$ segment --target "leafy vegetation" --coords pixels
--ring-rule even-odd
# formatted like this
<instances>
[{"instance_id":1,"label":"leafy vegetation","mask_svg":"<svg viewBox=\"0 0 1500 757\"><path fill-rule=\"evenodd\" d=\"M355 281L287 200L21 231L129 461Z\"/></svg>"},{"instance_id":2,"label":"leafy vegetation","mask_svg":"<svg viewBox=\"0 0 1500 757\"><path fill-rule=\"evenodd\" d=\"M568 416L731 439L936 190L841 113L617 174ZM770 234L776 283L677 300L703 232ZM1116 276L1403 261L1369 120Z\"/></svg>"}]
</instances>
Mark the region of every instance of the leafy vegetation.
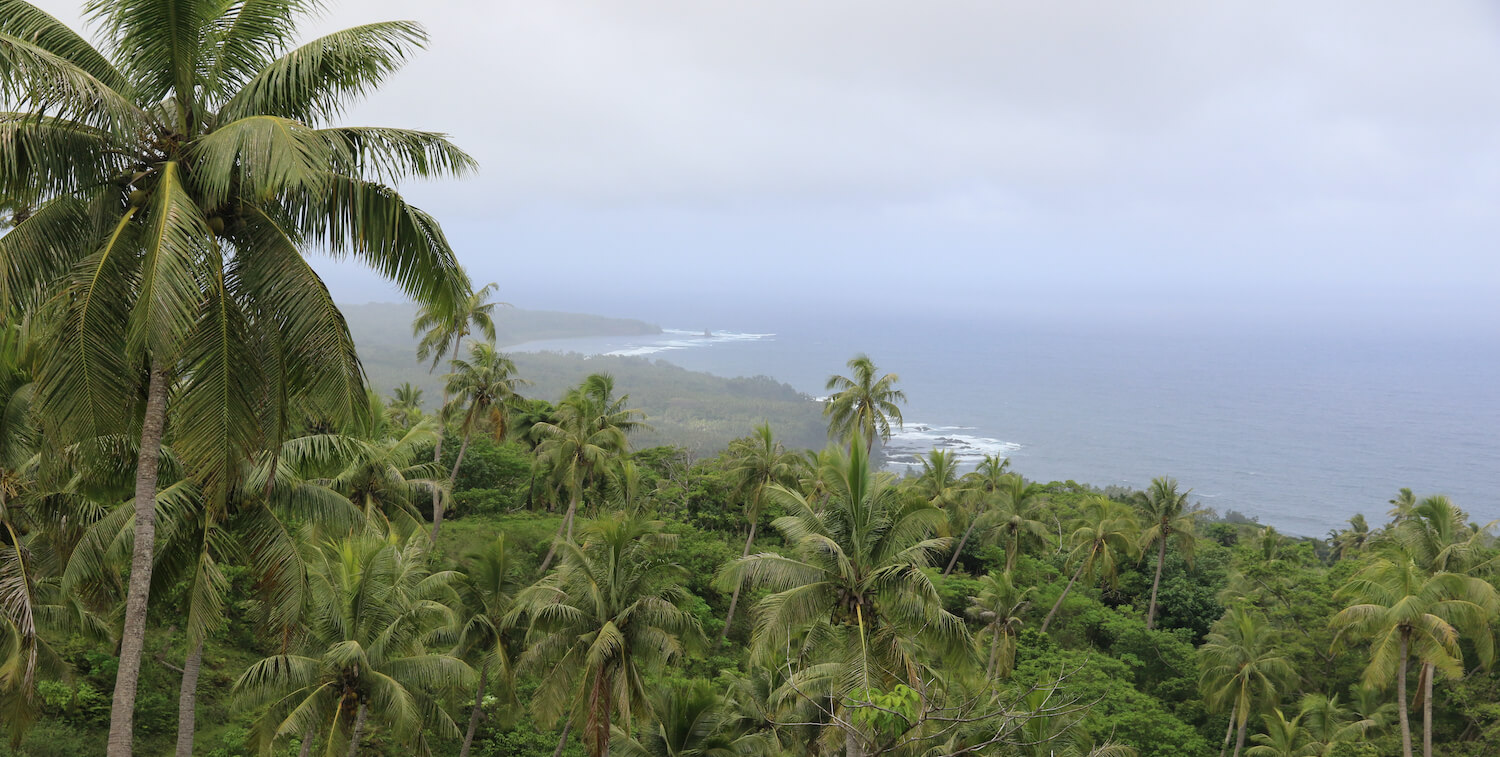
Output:
<instances>
[{"instance_id":1,"label":"leafy vegetation","mask_svg":"<svg viewBox=\"0 0 1500 757\"><path fill-rule=\"evenodd\" d=\"M647 362L506 357L498 348L501 313L455 264L436 223L382 181L465 171L470 161L437 134L321 126L396 68L422 37L414 24L374 24L290 48L302 3L105 0L90 4L113 59L24 1L0 0L0 93L15 111L0 118L0 195L10 229L0 240L0 682L1 755L607 755L1174 755L1491 755L1500 736L1500 678L1492 669L1500 601L1496 536L1446 498L1401 491L1382 526L1358 516L1327 540L1291 538L1232 513L1219 520L1165 476L1141 492L1029 481L995 457L971 472L934 450L919 474L900 479L871 462L872 442L900 423L898 379L856 356L820 424L815 403L768 379L725 381ZM366 261L423 303L402 375L441 368L426 389L408 378L387 398L367 390L345 318L300 255L319 246ZM631 376L669 376L637 394Z\"/></svg>"}]
</instances>

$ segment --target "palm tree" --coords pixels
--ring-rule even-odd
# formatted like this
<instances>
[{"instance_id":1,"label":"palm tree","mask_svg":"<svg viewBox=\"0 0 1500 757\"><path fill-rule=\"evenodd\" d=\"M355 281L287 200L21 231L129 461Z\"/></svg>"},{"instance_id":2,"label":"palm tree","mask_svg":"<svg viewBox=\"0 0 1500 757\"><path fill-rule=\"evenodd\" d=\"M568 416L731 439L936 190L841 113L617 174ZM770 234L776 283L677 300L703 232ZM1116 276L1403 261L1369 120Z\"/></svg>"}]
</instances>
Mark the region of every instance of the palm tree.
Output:
<instances>
[{"instance_id":1,"label":"palm tree","mask_svg":"<svg viewBox=\"0 0 1500 757\"><path fill-rule=\"evenodd\" d=\"M1500 560L1487 553L1491 540L1490 533L1493 523L1482 526L1466 523L1467 515L1445 496L1439 495L1425 498L1415 505L1393 529L1394 543L1422 569L1431 573L1449 573L1469 577L1488 573ZM1422 688L1424 755L1431 755L1431 696L1436 671L1432 662L1424 662L1419 674L1419 684ZM1478 649L1485 664L1492 662L1493 654L1488 618L1481 617L1468 619L1465 630L1484 642ZM1475 581L1470 585L1482 594L1486 583Z\"/></svg>"},{"instance_id":2,"label":"palm tree","mask_svg":"<svg viewBox=\"0 0 1500 757\"><path fill-rule=\"evenodd\" d=\"M1393 529L1394 539L1420 567L1433 572L1470 572L1483 561L1490 539L1489 530L1493 524L1482 527L1467 523L1467 514L1455 506L1447 496L1437 495L1424 498L1409 510L1406 517Z\"/></svg>"},{"instance_id":3,"label":"palm tree","mask_svg":"<svg viewBox=\"0 0 1500 757\"><path fill-rule=\"evenodd\" d=\"M585 489L594 475L607 471L610 465L629 453L628 434L644 425L641 411L627 408L628 396L614 397L614 379L606 374L592 374L573 390L556 406L556 423L537 422L532 431L544 439L537 449L537 461L551 472L568 494L570 502L557 536L544 559L540 571L545 573L555 555L560 539L572 540L574 519Z\"/></svg>"},{"instance_id":4,"label":"palm tree","mask_svg":"<svg viewBox=\"0 0 1500 757\"><path fill-rule=\"evenodd\" d=\"M1363 550L1370 540L1372 535L1367 521L1363 514L1356 514L1349 519L1349 528L1340 531L1335 534L1331 533L1333 543L1338 559L1343 560L1356 555Z\"/></svg>"},{"instance_id":5,"label":"palm tree","mask_svg":"<svg viewBox=\"0 0 1500 757\"><path fill-rule=\"evenodd\" d=\"M408 428L423 419L422 404L422 398L423 390L408 382L404 382L393 389L393 393L387 406L391 422L403 427Z\"/></svg>"},{"instance_id":6,"label":"palm tree","mask_svg":"<svg viewBox=\"0 0 1500 757\"><path fill-rule=\"evenodd\" d=\"M460 423L461 443L449 476L450 492L456 484L459 470L475 429L483 422L489 425L492 437L497 442L503 441L508 433L508 414L510 405L517 398L516 387L530 383L517 377L514 362L495 349L493 343L471 343L469 361L454 358L451 362L452 371L445 386L445 397L451 396L454 409L463 409ZM435 497L430 543L436 544L444 513L440 497Z\"/></svg>"},{"instance_id":7,"label":"palm tree","mask_svg":"<svg viewBox=\"0 0 1500 757\"><path fill-rule=\"evenodd\" d=\"M1042 515L1042 505L1046 497L1044 488L1038 484L1028 484L1020 475L1009 473L1000 477L992 494L991 519L1005 545L1006 553L1005 573L1013 570L1017 556L1031 549L1039 548L1048 542L1048 525L1039 519Z\"/></svg>"},{"instance_id":8,"label":"palm tree","mask_svg":"<svg viewBox=\"0 0 1500 757\"><path fill-rule=\"evenodd\" d=\"M38 454L41 439L31 407L34 386L28 369L30 340L21 325L12 321L0 325L0 721L4 722L14 749L39 713L36 686L40 677L59 678L67 671L65 659L53 645L76 635L94 641L110 638L106 624L90 610L81 595L65 587L59 570L74 536L64 524L69 521L88 526L100 506L46 480L42 457Z\"/></svg>"},{"instance_id":9,"label":"palm tree","mask_svg":"<svg viewBox=\"0 0 1500 757\"><path fill-rule=\"evenodd\" d=\"M1156 546L1158 556L1146 623L1147 630L1153 629L1160 581L1169 542L1173 542L1190 565L1196 544L1195 523L1202 510L1188 505L1187 499L1192 490L1178 493L1176 480L1170 477L1154 478L1148 489L1136 501L1142 518L1141 547L1143 551Z\"/></svg>"},{"instance_id":10,"label":"palm tree","mask_svg":"<svg viewBox=\"0 0 1500 757\"><path fill-rule=\"evenodd\" d=\"M1361 684L1356 684L1350 687L1350 710L1359 720L1371 722L1371 729L1384 729L1394 721L1396 707L1385 695L1380 687Z\"/></svg>"},{"instance_id":11,"label":"palm tree","mask_svg":"<svg viewBox=\"0 0 1500 757\"><path fill-rule=\"evenodd\" d=\"M892 421L899 428L903 423L899 404L907 401L904 393L894 387L900 376L894 373L876 377L877 369L868 356L859 353L846 364L853 376L832 375L827 381L826 390L832 392L824 404L824 415L829 418L829 435L848 445L857 439L864 440L867 455L871 452L875 438L890 441Z\"/></svg>"},{"instance_id":12,"label":"palm tree","mask_svg":"<svg viewBox=\"0 0 1500 757\"><path fill-rule=\"evenodd\" d=\"M457 360L462 342L477 328L486 341L492 343L498 338L493 319L493 311L496 306L509 306L505 303L490 302L490 297L497 291L497 284L492 282L468 294L457 302L422 306L413 322L413 335L421 337L417 348L419 361L430 361L429 370L435 370L446 355L451 360Z\"/></svg>"},{"instance_id":13,"label":"palm tree","mask_svg":"<svg viewBox=\"0 0 1500 757\"><path fill-rule=\"evenodd\" d=\"M962 534L942 575L951 574L961 552L975 528L980 523L982 502L977 498L969 481L960 477L958 456L950 451L933 449L925 457L918 459L924 469L916 481L916 486L932 505L944 510L949 518L943 533L948 536Z\"/></svg>"},{"instance_id":14,"label":"palm tree","mask_svg":"<svg viewBox=\"0 0 1500 757\"><path fill-rule=\"evenodd\" d=\"M800 455L788 451L776 440L768 422L755 427L751 436L732 443L729 451L734 462L729 474L734 484L735 496L744 497L749 530L741 558L749 555L764 507L766 490L772 486L795 486L803 461ZM723 643L731 626L742 587L735 586L719 642Z\"/></svg>"},{"instance_id":15,"label":"palm tree","mask_svg":"<svg viewBox=\"0 0 1500 757\"><path fill-rule=\"evenodd\" d=\"M346 498L362 511L369 526L404 537L421 526L421 517L415 504L418 497L434 491L441 493L446 487L440 466L425 459L425 452L437 439L435 420L427 419L402 432L384 421L378 398L373 397L369 415L375 422L348 427L345 433L315 434L292 440L288 445L301 473L307 480L326 486Z\"/></svg>"},{"instance_id":16,"label":"palm tree","mask_svg":"<svg viewBox=\"0 0 1500 757\"><path fill-rule=\"evenodd\" d=\"M321 545L312 563L305 653L272 655L251 665L233 685L244 706L267 708L260 719L260 738L270 740L324 733L325 755L346 747L349 757L356 755L370 717L385 725L397 740L425 751L425 733L431 730L446 738L458 738L458 727L438 704L445 697L474 685L474 670L454 656L431 648L434 635L455 622L449 605L454 573L428 573L424 540L414 536L403 545L370 535Z\"/></svg>"},{"instance_id":17,"label":"palm tree","mask_svg":"<svg viewBox=\"0 0 1500 757\"><path fill-rule=\"evenodd\" d=\"M1300 720L1310 739L1308 753L1314 757L1332 757L1345 744L1357 743L1364 739L1367 732L1378 726L1378 721L1370 718L1356 717L1349 708L1342 706L1337 695L1330 697L1314 692L1303 696L1299 704Z\"/></svg>"},{"instance_id":18,"label":"palm tree","mask_svg":"<svg viewBox=\"0 0 1500 757\"><path fill-rule=\"evenodd\" d=\"M468 757L482 713L483 701L489 685L497 681L507 697L514 697L512 655L508 644L516 598L525 587L512 560L502 533L492 542L470 553L464 567L464 573L457 585L463 616L460 647L472 655L479 674L474 703L459 757Z\"/></svg>"},{"instance_id":19,"label":"palm tree","mask_svg":"<svg viewBox=\"0 0 1500 757\"><path fill-rule=\"evenodd\" d=\"M1200 672L1199 683L1210 707L1217 711L1228 705L1230 710L1230 730L1239 729L1233 755L1238 757L1245 743L1247 723L1251 714L1265 703L1276 701L1283 682L1293 679L1294 673L1288 660L1275 649L1275 630L1265 619L1245 608L1236 606L1229 609L1205 638L1198 650ZM1227 749L1230 736L1227 732L1222 753Z\"/></svg>"},{"instance_id":20,"label":"palm tree","mask_svg":"<svg viewBox=\"0 0 1500 757\"><path fill-rule=\"evenodd\" d=\"M393 280L418 302L447 303L467 295L468 286L436 221L405 202L389 183L405 177L464 173L474 162L439 134L392 129L326 127L351 101L374 89L425 41L421 28L409 22L378 23L338 32L291 49L296 23L308 5L294 0L143 2L100 0L89 4L90 17L108 38L109 58L55 19L23 0L8 0L0 17L0 98L22 109L0 121L0 194L28 210L0 242L0 313L26 293L45 291L49 347L42 356L37 397L61 444L111 433L133 433L137 439L135 536L107 752L113 757L129 754L152 565L159 456L171 404L177 455L211 498L221 498L245 453L275 447L286 418L286 385L348 415L360 411L361 379L352 339L324 284L302 258L304 248L353 256Z\"/></svg>"},{"instance_id":21,"label":"palm tree","mask_svg":"<svg viewBox=\"0 0 1500 757\"><path fill-rule=\"evenodd\" d=\"M624 757L722 757L767 754L772 742L765 734L749 732L728 711L722 697L710 689L706 682L694 681L657 688L651 695L653 720L643 729L644 733L639 737L617 728L611 737L611 749Z\"/></svg>"},{"instance_id":22,"label":"palm tree","mask_svg":"<svg viewBox=\"0 0 1500 757\"><path fill-rule=\"evenodd\" d=\"M676 539L661 532L661 524L620 513L592 522L582 530L582 543L562 542L560 568L520 594L517 608L528 616L527 649L520 659L521 667L536 672L541 679L532 706L544 722L570 715L569 722L581 721L590 753L596 757L608 754L614 712L622 713L627 732L632 718L644 710L648 700L646 675L682 654L686 647L700 642L702 633L696 619L684 608L691 595L682 585L684 569L664 558L663 552L673 547Z\"/></svg>"},{"instance_id":23,"label":"palm tree","mask_svg":"<svg viewBox=\"0 0 1500 757\"><path fill-rule=\"evenodd\" d=\"M1402 487L1399 491L1397 496L1387 501L1392 507L1387 513L1398 524L1407 518L1418 502L1411 488Z\"/></svg>"},{"instance_id":24,"label":"palm tree","mask_svg":"<svg viewBox=\"0 0 1500 757\"><path fill-rule=\"evenodd\" d=\"M831 443L820 451L807 450L803 451L803 465L797 488L807 499L818 507L822 506L829 497L839 478L839 472L847 467L847 456L842 448Z\"/></svg>"},{"instance_id":25,"label":"palm tree","mask_svg":"<svg viewBox=\"0 0 1500 757\"><path fill-rule=\"evenodd\" d=\"M791 554L759 553L738 560L724 567L716 584L724 591L747 582L773 591L757 605L751 660L769 663L804 638L821 663L803 672L824 679L819 688L839 698L855 689L903 683L917 687L924 664L922 652L966 648L969 642L961 621L945 611L930 577L923 570L950 545L952 539L932 537L946 516L931 504L900 497L890 475L870 470L864 446L856 443L832 484L831 497L820 509L800 493L778 485L767 491L788 513L772 523L789 545Z\"/></svg>"},{"instance_id":26,"label":"palm tree","mask_svg":"<svg viewBox=\"0 0 1500 757\"><path fill-rule=\"evenodd\" d=\"M288 633L301 608L290 606L306 595L306 569L297 550L296 522L316 522L325 528L353 532L365 518L347 499L320 484L296 477L295 442L290 440L277 455L264 454L244 462L234 490L220 503L203 496L190 480L178 480L157 495L167 519L156 548L156 579L166 585L177 583L186 587L184 619L188 650L181 671L177 757L191 757L195 737L196 696L205 640L226 625L231 586L222 566L244 561L256 577L268 634ZM91 555L82 547L74 553L72 565L81 571L117 570L105 554ZM94 531L116 533L115 542L123 538L128 526L123 508L96 524ZM102 546L102 540L88 542L90 547Z\"/></svg>"},{"instance_id":27,"label":"palm tree","mask_svg":"<svg viewBox=\"0 0 1500 757\"><path fill-rule=\"evenodd\" d=\"M1301 714L1293 716L1289 721L1280 708L1276 708L1270 713L1262 716L1266 732L1262 734L1255 734L1251 738L1255 745L1250 747L1246 752L1247 757L1313 757L1316 748L1311 742L1310 734L1301 726Z\"/></svg>"},{"instance_id":28,"label":"palm tree","mask_svg":"<svg viewBox=\"0 0 1500 757\"><path fill-rule=\"evenodd\" d=\"M1408 557L1395 559L1380 558L1360 571L1335 593L1335 598L1354 602L1335 616L1331 624L1340 629L1334 643L1336 647L1347 635L1371 640L1370 660L1361 679L1367 685L1386 685L1394 677L1397 687L1397 711L1401 728L1403 757L1413 755L1406 692L1408 661L1413 654L1424 664L1424 724L1430 726L1430 687L1434 672L1453 678L1462 677L1464 667L1458 641L1460 628L1474 629L1479 634L1487 634L1489 619L1500 612L1500 600L1494 587L1476 577L1452 573L1441 573L1429 576ZM1424 751L1430 751L1430 727L1424 730Z\"/></svg>"},{"instance_id":29,"label":"palm tree","mask_svg":"<svg viewBox=\"0 0 1500 757\"><path fill-rule=\"evenodd\" d=\"M1015 586L1010 573L992 573L979 579L981 590L978 596L970 597L971 605L965 613L971 618L984 624L985 629L981 636L981 642L986 635L990 645L989 661L986 670L986 679L1007 678L1014 665L1017 639L1022 622L1020 616L1030 604L1029 596L1034 592L1034 588L1021 589Z\"/></svg>"},{"instance_id":30,"label":"palm tree","mask_svg":"<svg viewBox=\"0 0 1500 757\"><path fill-rule=\"evenodd\" d=\"M474 328L478 329L488 343L493 343L497 336L491 311L500 303L488 302L498 285L492 282L460 299L423 305L413 322L413 335L420 336L417 352L419 361L430 361L429 373L435 370L445 356L451 354L450 361L458 361L461 344ZM450 392L445 384L439 411L442 423L446 426ZM439 428L439 437L434 446L433 461L440 464L442 455L442 437L447 429ZM435 514L441 510L440 495L433 491L432 505Z\"/></svg>"},{"instance_id":31,"label":"palm tree","mask_svg":"<svg viewBox=\"0 0 1500 757\"><path fill-rule=\"evenodd\" d=\"M1118 565L1121 558L1135 558L1138 554L1139 525L1128 508L1100 495L1094 495L1085 505L1084 515L1075 523L1075 529L1069 538L1073 548L1068 561L1077 566L1066 587L1044 620L1040 630L1045 632L1076 581L1086 574L1092 579L1113 583L1118 576Z\"/></svg>"}]
</instances>

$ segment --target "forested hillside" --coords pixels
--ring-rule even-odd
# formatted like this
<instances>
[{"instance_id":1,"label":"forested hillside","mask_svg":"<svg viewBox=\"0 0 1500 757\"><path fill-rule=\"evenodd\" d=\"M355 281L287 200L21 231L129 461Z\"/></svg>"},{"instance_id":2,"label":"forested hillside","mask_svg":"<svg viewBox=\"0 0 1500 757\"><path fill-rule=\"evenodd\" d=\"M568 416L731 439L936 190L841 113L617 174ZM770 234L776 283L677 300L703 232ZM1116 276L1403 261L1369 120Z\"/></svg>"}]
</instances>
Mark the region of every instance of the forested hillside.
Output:
<instances>
[{"instance_id":1,"label":"forested hillside","mask_svg":"<svg viewBox=\"0 0 1500 757\"><path fill-rule=\"evenodd\" d=\"M1500 741L1500 678L1492 668L1500 606L1493 524L1473 524L1457 502L1403 490L1324 542L1199 510L1187 483L1160 476L1141 492L1031 481L994 456L970 472L936 449L905 479L880 470L870 453L901 424L902 388L865 357L829 356L830 398L820 406L768 378L724 380L643 361L506 356L504 338L647 326L550 315L504 328L504 312L461 266L437 219L401 196L401 181L465 176L476 162L441 133L340 123L427 39L414 22L371 23L302 42L295 31L316 4L278 0L95 0L86 5L100 48L24 0L0 0L0 212L8 226L0 250L0 757L545 755L914 757L1493 756ZM318 251L371 268L420 305L414 312L341 310L303 253ZM418 362L442 377L422 388Z\"/></svg>"},{"instance_id":2,"label":"forested hillside","mask_svg":"<svg viewBox=\"0 0 1500 757\"><path fill-rule=\"evenodd\" d=\"M770 422L796 447L820 447L826 439L826 427L820 418L821 406L785 384L763 376L726 379L642 357L588 356L573 353L531 352L510 355L529 384L519 391L525 396L554 402L591 373L610 373L621 391L650 416L649 428L640 429L637 443L645 447L671 443L697 456L712 455L759 423ZM419 341L411 327L417 309L412 305L371 304L343 307L371 386L385 392L404 382L422 390L421 404L430 411L440 404L445 372L445 355L435 371L415 358ZM525 341L571 337L655 333L661 329L644 322L584 315L497 307L491 310L498 347Z\"/></svg>"}]
</instances>

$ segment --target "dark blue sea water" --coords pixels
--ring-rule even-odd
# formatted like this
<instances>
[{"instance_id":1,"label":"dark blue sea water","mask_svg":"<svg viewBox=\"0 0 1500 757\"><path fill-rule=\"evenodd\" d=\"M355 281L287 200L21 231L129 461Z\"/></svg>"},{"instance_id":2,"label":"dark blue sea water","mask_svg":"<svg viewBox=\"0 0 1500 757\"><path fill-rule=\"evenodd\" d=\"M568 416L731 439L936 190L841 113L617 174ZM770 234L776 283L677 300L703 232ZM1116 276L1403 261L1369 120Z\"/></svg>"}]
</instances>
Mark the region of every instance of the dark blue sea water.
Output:
<instances>
[{"instance_id":1,"label":"dark blue sea water","mask_svg":"<svg viewBox=\"0 0 1500 757\"><path fill-rule=\"evenodd\" d=\"M1383 333L1376 330L1257 326L1211 328L1201 324L1055 323L1016 319L839 316L797 317L782 311L772 315L705 316L671 313L662 325L676 328L660 337L568 340L528 344L526 348L645 355L724 376L767 374L815 397L824 394L824 381L858 351L868 353L883 372L897 372L907 396L906 429L890 446L897 457L944 445L972 455L996 451L1011 457L1013 467L1030 479L1144 486L1155 475L1173 475L1208 508L1239 511L1295 535L1322 535L1361 511L1379 524L1399 487L1449 495L1479 522L1500 518L1500 344L1494 333Z\"/></svg>"}]
</instances>

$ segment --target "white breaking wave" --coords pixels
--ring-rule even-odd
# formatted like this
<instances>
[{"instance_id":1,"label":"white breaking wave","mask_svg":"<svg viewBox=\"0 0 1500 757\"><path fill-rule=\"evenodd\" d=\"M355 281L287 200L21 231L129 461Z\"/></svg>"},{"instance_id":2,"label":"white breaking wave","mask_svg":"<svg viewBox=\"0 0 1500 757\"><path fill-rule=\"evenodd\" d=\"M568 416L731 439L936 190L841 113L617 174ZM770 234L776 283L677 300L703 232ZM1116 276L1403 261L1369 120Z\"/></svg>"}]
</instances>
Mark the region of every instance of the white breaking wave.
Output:
<instances>
[{"instance_id":1,"label":"white breaking wave","mask_svg":"<svg viewBox=\"0 0 1500 757\"><path fill-rule=\"evenodd\" d=\"M1022 448L1020 444L987 437L982 437L960 432L976 430L970 426L935 426L922 423L906 423L903 429L893 431L891 439L884 446L887 466L908 468L921 467L920 458L935 449L955 453L961 467L968 468L976 467L989 455L1005 458Z\"/></svg>"},{"instance_id":2,"label":"white breaking wave","mask_svg":"<svg viewBox=\"0 0 1500 757\"><path fill-rule=\"evenodd\" d=\"M650 340L628 345L602 354L613 356L641 356L676 350L697 348L732 342L758 341L774 338L776 334L767 334L728 332L699 332L677 329L664 329L661 335Z\"/></svg>"}]
</instances>

